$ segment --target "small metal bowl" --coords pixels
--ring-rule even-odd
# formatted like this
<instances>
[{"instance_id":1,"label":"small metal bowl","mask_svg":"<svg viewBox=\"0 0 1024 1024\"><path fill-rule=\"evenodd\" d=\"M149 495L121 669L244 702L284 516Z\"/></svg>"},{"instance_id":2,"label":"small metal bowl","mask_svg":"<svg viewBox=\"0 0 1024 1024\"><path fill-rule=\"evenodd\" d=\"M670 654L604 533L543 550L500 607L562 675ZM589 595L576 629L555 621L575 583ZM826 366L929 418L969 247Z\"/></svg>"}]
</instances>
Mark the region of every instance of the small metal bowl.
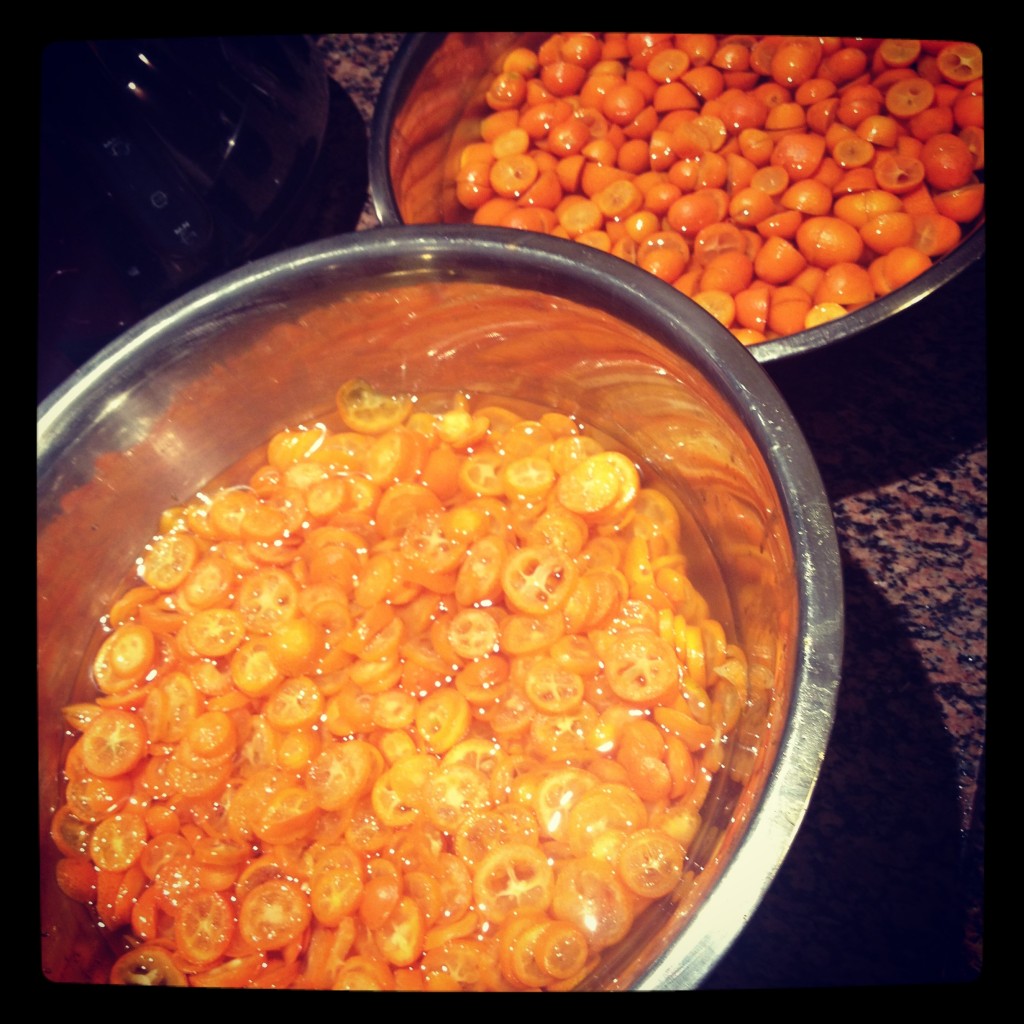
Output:
<instances>
[{"instance_id":1,"label":"small metal bowl","mask_svg":"<svg viewBox=\"0 0 1024 1024\"><path fill-rule=\"evenodd\" d=\"M465 143L478 139L467 134L463 119L469 107L480 102L480 84L492 74L495 61L515 46L537 46L549 33L491 33L411 33L404 39L389 68L374 113L369 146L369 185L371 199L380 222L385 225L466 222L468 215L455 200L453 158ZM961 243L924 273L902 287L845 316L804 331L749 346L757 361L769 362L816 349L856 335L918 303L981 257L985 250L985 214L965 229Z\"/></svg>"},{"instance_id":2,"label":"small metal bowl","mask_svg":"<svg viewBox=\"0 0 1024 1024\"><path fill-rule=\"evenodd\" d=\"M64 898L53 880L57 851L47 831L60 798L64 704L94 697L88 666L98 641L97 620L126 582L126 572L154 532L161 510L182 501L286 425L318 418L331 408L338 382L358 375L414 393L467 391L524 400L578 416L622 444L676 496L689 544L689 571L728 633L773 680L771 698L746 707L703 810L703 824L687 855L692 883L649 909L585 985L604 989L694 988L724 953L764 894L799 827L824 755L835 707L842 653L843 601L838 548L826 493L802 433L764 370L710 315L643 271L563 240L498 229L406 227L344 235L265 258L198 288L124 333L43 401L37 419L38 720L42 959L44 975L60 981L106 981L113 953L85 907ZM289 328L304 311L342 298L352 306L348 322L329 335L301 336Z\"/></svg>"}]
</instances>

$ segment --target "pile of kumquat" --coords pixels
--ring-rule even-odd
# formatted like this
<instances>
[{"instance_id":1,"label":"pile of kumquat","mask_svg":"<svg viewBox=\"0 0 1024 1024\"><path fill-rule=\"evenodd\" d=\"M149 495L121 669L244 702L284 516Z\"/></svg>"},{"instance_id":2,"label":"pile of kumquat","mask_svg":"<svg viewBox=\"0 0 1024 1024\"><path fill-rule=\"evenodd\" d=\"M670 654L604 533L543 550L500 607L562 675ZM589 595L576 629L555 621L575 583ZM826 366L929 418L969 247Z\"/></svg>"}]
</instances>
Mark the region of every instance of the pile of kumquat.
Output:
<instances>
[{"instance_id":1,"label":"pile of kumquat","mask_svg":"<svg viewBox=\"0 0 1024 1024\"><path fill-rule=\"evenodd\" d=\"M953 249L984 208L984 137L982 51L971 42L823 37L616 33L555 33L534 50L523 46L510 51L487 85L478 138L458 151L454 187L457 200L477 224L520 228L577 240L637 264L694 299L747 345L796 333L845 315L908 283Z\"/></svg>"},{"instance_id":2,"label":"pile of kumquat","mask_svg":"<svg viewBox=\"0 0 1024 1024\"><path fill-rule=\"evenodd\" d=\"M728 736L748 701L769 699L771 683L727 636L689 579L678 513L666 494L643 480L636 463L573 418L549 411L530 417L483 398L393 395L354 379L337 392L338 429L319 423L280 430L240 481L166 510L129 586L109 609L89 672L97 695L62 709L68 732L62 802L51 822L60 891L91 909L116 952L109 979L113 984L391 990L563 990L579 984L652 902L683 893L693 872L686 857Z\"/></svg>"}]
</instances>

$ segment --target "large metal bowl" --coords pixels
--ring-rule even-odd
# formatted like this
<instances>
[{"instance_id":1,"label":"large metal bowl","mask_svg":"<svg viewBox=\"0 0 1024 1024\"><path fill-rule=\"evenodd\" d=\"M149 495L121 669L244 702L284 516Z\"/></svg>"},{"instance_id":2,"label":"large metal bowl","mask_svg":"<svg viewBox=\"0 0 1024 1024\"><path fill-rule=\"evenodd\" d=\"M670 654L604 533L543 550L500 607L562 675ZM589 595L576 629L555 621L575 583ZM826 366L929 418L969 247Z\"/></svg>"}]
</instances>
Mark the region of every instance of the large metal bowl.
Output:
<instances>
[{"instance_id":1,"label":"large metal bowl","mask_svg":"<svg viewBox=\"0 0 1024 1024\"><path fill-rule=\"evenodd\" d=\"M455 199L452 160L464 144L479 138L471 135L481 111L482 83L492 75L495 60L518 45L537 46L547 33L483 33L411 33L406 36L388 70L374 113L369 146L369 190L376 214L383 225L463 222L468 216ZM965 225L962 242L913 281L845 316L797 333L749 346L757 361L769 362L819 348L859 334L919 302L980 258L985 252L985 213L974 224Z\"/></svg>"},{"instance_id":2,"label":"large metal bowl","mask_svg":"<svg viewBox=\"0 0 1024 1024\"><path fill-rule=\"evenodd\" d=\"M49 819L60 802L60 765L66 730L59 709L70 701L92 698L87 665L97 642L97 624L166 507L183 500L286 424L307 421L331 407L338 382L358 375L413 392L462 390L523 399L581 416L622 444L676 496L689 540L690 571L729 634L773 681L771 700L747 706L708 799L701 831L688 852L693 884L650 909L587 984L601 989L696 987L751 916L795 836L814 787L832 723L841 663L843 604L837 543L822 480L798 426L765 372L708 314L641 270L565 241L511 231L437 227L382 229L327 240L263 259L197 289L126 332L67 380L38 408L38 708L42 966L45 976L66 981L104 981L111 950L84 907L64 898L53 881L56 850L48 836ZM352 304L348 327L299 344L288 327L304 310L342 298Z\"/></svg>"}]
</instances>

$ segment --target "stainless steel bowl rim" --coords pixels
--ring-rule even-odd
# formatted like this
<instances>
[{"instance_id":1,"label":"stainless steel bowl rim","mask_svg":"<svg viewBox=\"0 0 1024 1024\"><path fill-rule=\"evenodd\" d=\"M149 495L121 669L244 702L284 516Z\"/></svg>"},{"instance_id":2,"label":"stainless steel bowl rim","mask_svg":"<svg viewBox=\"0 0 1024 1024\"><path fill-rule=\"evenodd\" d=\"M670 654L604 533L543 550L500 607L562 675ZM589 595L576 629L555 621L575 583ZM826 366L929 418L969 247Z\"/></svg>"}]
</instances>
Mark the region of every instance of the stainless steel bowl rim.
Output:
<instances>
[{"instance_id":1,"label":"stainless steel bowl rim","mask_svg":"<svg viewBox=\"0 0 1024 1024\"><path fill-rule=\"evenodd\" d=\"M584 302L621 317L689 359L733 405L770 468L791 535L795 564L803 569L798 582L802 647L796 654L790 716L780 741L777 761L734 857L680 936L639 982L640 989L695 988L729 947L762 898L796 834L816 782L832 725L841 669L844 613L841 569L835 529L821 477L802 432L766 371L717 321L670 286L612 256L561 239L512 230L438 225L383 228L338 236L257 260L191 291L123 333L44 400L37 410L37 484L41 495L67 443L115 401L120 390L174 350L202 342L201 325L219 326L271 294L286 296L293 285L319 279L357 284L366 274L423 272L456 278L470 253L474 279L538 289L537 280L551 281L550 293Z\"/></svg>"},{"instance_id":2,"label":"stainless steel bowl rim","mask_svg":"<svg viewBox=\"0 0 1024 1024\"><path fill-rule=\"evenodd\" d=\"M755 359L767 363L802 354L851 338L914 305L969 267L985 254L985 225L983 221L968 232L956 248L933 264L930 269L902 287L845 316L794 334L748 346ZM368 152L370 198L379 221L386 227L403 224L391 181L389 144L392 124L416 77L448 33L407 33L388 69L373 115Z\"/></svg>"}]
</instances>

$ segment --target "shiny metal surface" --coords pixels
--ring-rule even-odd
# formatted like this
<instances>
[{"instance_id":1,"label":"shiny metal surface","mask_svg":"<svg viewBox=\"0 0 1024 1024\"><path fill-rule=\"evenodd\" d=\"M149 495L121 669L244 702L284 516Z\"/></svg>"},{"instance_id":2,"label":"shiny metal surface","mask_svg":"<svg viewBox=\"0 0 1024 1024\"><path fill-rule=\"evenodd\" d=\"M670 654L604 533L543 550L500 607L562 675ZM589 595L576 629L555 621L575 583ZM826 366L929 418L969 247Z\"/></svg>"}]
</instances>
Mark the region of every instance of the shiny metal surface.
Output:
<instances>
[{"instance_id":1,"label":"shiny metal surface","mask_svg":"<svg viewBox=\"0 0 1024 1024\"><path fill-rule=\"evenodd\" d=\"M479 138L471 133L481 112L479 83L491 73L493 62L517 45L536 46L548 33L489 33L411 33L407 35L388 70L374 114L369 147L369 183L371 196L379 221L386 225L460 222L469 216L455 201L453 160L462 144ZM755 358L762 363L790 357L847 339L917 303L979 259L985 251L985 214L975 224L966 226L961 244L910 283L846 316L798 333L749 346ZM468 107L470 122L462 123Z\"/></svg>"},{"instance_id":2,"label":"shiny metal surface","mask_svg":"<svg viewBox=\"0 0 1024 1024\"><path fill-rule=\"evenodd\" d=\"M95 641L95 623L166 507L188 496L282 427L328 409L340 379L382 374L411 391L457 388L527 399L579 414L626 445L676 495L693 544L692 559L714 612L776 685L772 703L746 709L707 803L703 826L690 850L694 882L679 898L652 907L589 983L608 988L695 988L749 919L791 844L811 796L832 725L842 656L843 594L837 542L821 478L799 428L764 370L708 314L644 272L572 243L513 231L456 227L385 228L331 239L260 260L194 291L128 331L89 362L39 407L37 421L40 850L44 969L71 981L92 977L108 955L85 912L56 892L47 822L57 800L63 705L89 691L82 665ZM300 342L284 328L305 309L343 297L352 304L351 322L330 338ZM395 295L417 294L414 317L395 316ZM538 332L556 326L557 344L537 346Z\"/></svg>"}]
</instances>

